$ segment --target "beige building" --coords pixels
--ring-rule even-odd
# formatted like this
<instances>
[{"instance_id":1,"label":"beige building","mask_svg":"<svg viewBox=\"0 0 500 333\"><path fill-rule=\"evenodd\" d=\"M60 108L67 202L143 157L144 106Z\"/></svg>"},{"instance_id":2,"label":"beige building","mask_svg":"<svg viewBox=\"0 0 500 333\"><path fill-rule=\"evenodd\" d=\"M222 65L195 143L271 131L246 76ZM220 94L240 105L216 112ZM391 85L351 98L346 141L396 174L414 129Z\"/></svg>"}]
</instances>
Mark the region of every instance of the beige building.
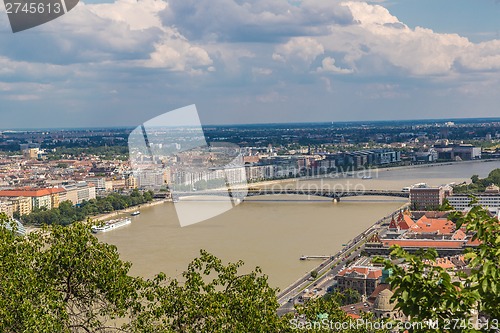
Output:
<instances>
[{"instance_id":1,"label":"beige building","mask_svg":"<svg viewBox=\"0 0 500 333\"><path fill-rule=\"evenodd\" d=\"M77 182L79 183L64 186L65 192L64 196L61 197L60 201L71 201L75 205L82 203L83 201L87 201L96 198L96 190L95 185L84 182Z\"/></svg>"},{"instance_id":2,"label":"beige building","mask_svg":"<svg viewBox=\"0 0 500 333\"><path fill-rule=\"evenodd\" d=\"M120 190L125 189L125 179L116 179L118 180L113 180L110 182L112 186L111 189L114 190Z\"/></svg>"},{"instance_id":3,"label":"beige building","mask_svg":"<svg viewBox=\"0 0 500 333\"><path fill-rule=\"evenodd\" d=\"M12 218L15 211L15 207L11 200L3 200L1 201L0 202L0 213L4 213L8 216Z\"/></svg>"},{"instance_id":4,"label":"beige building","mask_svg":"<svg viewBox=\"0 0 500 333\"><path fill-rule=\"evenodd\" d=\"M391 299L394 294L390 289L383 289L378 295L375 300L373 307L373 311L375 318L381 318L396 320L404 320L405 316L399 311L395 308L396 304L393 300L392 302Z\"/></svg>"},{"instance_id":5,"label":"beige building","mask_svg":"<svg viewBox=\"0 0 500 333\"><path fill-rule=\"evenodd\" d=\"M18 212L20 216L30 214L32 210L32 202L31 198L27 197L11 197L7 198L3 198L3 200L0 204L0 210L6 213L7 215L12 217L15 212Z\"/></svg>"},{"instance_id":6,"label":"beige building","mask_svg":"<svg viewBox=\"0 0 500 333\"><path fill-rule=\"evenodd\" d=\"M24 188L18 189L4 190L0 191L0 198L11 199L16 207L15 211L19 211L20 215L29 214L33 208L44 208L49 209L59 207L60 196L64 191L64 189L56 188L45 188L41 189ZM31 201L31 206L27 204L27 200ZM17 199L19 198L25 198L28 200Z\"/></svg>"},{"instance_id":7,"label":"beige building","mask_svg":"<svg viewBox=\"0 0 500 333\"><path fill-rule=\"evenodd\" d=\"M128 189L136 189L138 187L138 183L136 178L132 175L129 175L125 180L125 188Z\"/></svg>"},{"instance_id":8,"label":"beige building","mask_svg":"<svg viewBox=\"0 0 500 333\"><path fill-rule=\"evenodd\" d=\"M23 151L23 158L28 159L37 159L39 154L39 148L29 148L24 150Z\"/></svg>"}]
</instances>

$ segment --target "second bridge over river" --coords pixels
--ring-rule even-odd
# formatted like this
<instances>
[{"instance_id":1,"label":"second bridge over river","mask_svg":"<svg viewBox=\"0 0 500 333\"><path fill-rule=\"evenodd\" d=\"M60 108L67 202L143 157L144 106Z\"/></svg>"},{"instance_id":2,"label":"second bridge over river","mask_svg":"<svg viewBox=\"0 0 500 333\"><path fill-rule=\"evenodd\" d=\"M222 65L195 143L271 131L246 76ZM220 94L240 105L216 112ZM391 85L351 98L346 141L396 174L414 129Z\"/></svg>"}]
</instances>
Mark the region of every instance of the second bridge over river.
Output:
<instances>
[{"instance_id":1,"label":"second bridge over river","mask_svg":"<svg viewBox=\"0 0 500 333\"><path fill-rule=\"evenodd\" d=\"M298 188L280 187L282 186L274 188L252 188L246 189L242 188L238 188L227 190L220 190L186 191L173 191L171 195L175 198L194 196L229 196L233 198L237 198L242 200L246 197L269 195L299 195L323 197L331 198L336 201L339 201L342 197L363 196L386 196L408 198L410 193L404 191L386 190L347 189L311 188Z\"/></svg>"}]
</instances>

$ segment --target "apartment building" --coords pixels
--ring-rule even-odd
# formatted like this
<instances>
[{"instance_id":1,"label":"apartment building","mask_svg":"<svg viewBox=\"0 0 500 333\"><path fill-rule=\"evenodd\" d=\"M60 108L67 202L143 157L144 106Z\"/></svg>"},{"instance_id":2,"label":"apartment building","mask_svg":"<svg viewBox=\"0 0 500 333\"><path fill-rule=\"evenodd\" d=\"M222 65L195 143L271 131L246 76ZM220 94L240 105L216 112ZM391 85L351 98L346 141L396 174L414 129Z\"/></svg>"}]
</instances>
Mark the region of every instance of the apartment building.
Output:
<instances>
[{"instance_id":1,"label":"apartment building","mask_svg":"<svg viewBox=\"0 0 500 333\"><path fill-rule=\"evenodd\" d=\"M487 209L492 213L497 214L500 210L500 193L479 193L474 195L477 201L477 204ZM455 209L461 211L469 209L472 198L467 194L455 194L447 198L451 206Z\"/></svg>"},{"instance_id":2,"label":"apartment building","mask_svg":"<svg viewBox=\"0 0 500 333\"><path fill-rule=\"evenodd\" d=\"M60 197L61 202L64 201L71 201L75 205L81 204L83 201L87 201L91 199L96 199L96 189L94 184L85 182L81 181L83 182L78 182L74 184L66 185L64 187L65 193Z\"/></svg>"},{"instance_id":3,"label":"apartment building","mask_svg":"<svg viewBox=\"0 0 500 333\"><path fill-rule=\"evenodd\" d=\"M159 188L166 185L164 171L160 170L152 170L144 169L136 173L137 181L137 186L140 188Z\"/></svg>"},{"instance_id":4,"label":"apartment building","mask_svg":"<svg viewBox=\"0 0 500 333\"><path fill-rule=\"evenodd\" d=\"M4 190L0 191L0 198L12 199L17 208L16 211L19 211L21 215L26 212L30 213L32 209L39 208L47 208L45 209L57 208L59 205L61 195L64 191L64 189L56 188L47 188L39 189L25 188L20 189L14 189ZM31 207L27 205L25 201L16 198L29 198L31 201Z\"/></svg>"},{"instance_id":5,"label":"apartment building","mask_svg":"<svg viewBox=\"0 0 500 333\"><path fill-rule=\"evenodd\" d=\"M452 189L450 186L446 186L430 187L426 185L414 187L410 189L410 203L413 210L431 210L436 208L443 204L443 200L452 194Z\"/></svg>"},{"instance_id":6,"label":"apartment building","mask_svg":"<svg viewBox=\"0 0 500 333\"><path fill-rule=\"evenodd\" d=\"M381 282L382 274L382 267L362 266L353 266L345 269L339 272L334 278L337 283L337 287L341 292L348 289L352 289L358 291L361 295L368 296L372 294L376 288Z\"/></svg>"},{"instance_id":7,"label":"apartment building","mask_svg":"<svg viewBox=\"0 0 500 333\"><path fill-rule=\"evenodd\" d=\"M7 199L11 202L13 212L18 212L20 216L27 215L31 213L32 211L32 202L31 198L27 197L13 197L15 198L11 198Z\"/></svg>"},{"instance_id":8,"label":"apartment building","mask_svg":"<svg viewBox=\"0 0 500 333\"><path fill-rule=\"evenodd\" d=\"M0 213L4 213L8 216L12 218L15 211L14 208L14 204L9 200L0 200Z\"/></svg>"},{"instance_id":9,"label":"apartment building","mask_svg":"<svg viewBox=\"0 0 500 333\"><path fill-rule=\"evenodd\" d=\"M138 183L136 178L134 176L130 175L129 176L125 178L125 188L128 189L134 189L138 187Z\"/></svg>"}]
</instances>

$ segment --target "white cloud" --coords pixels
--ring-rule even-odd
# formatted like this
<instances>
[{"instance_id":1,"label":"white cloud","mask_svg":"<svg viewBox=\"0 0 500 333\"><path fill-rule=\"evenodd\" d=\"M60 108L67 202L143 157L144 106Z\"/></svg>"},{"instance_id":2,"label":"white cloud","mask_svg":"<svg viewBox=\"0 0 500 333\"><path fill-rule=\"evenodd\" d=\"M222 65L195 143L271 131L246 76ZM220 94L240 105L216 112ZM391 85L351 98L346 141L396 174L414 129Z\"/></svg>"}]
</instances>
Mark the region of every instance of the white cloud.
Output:
<instances>
[{"instance_id":1,"label":"white cloud","mask_svg":"<svg viewBox=\"0 0 500 333\"><path fill-rule=\"evenodd\" d=\"M274 60L290 62L293 64L299 62L306 65L308 67L316 58L318 56L324 53L324 46L315 39L308 37L296 37L290 39L287 43L283 44L277 46L275 51L272 56Z\"/></svg>"},{"instance_id":2,"label":"white cloud","mask_svg":"<svg viewBox=\"0 0 500 333\"><path fill-rule=\"evenodd\" d=\"M158 13L163 10L167 9L168 5L166 1L148 0L116 0L115 2L102 4L88 5L89 11L102 18L105 18L117 22L124 22L129 26L131 30L142 30L154 27L159 28L163 27Z\"/></svg>"},{"instance_id":3,"label":"white cloud","mask_svg":"<svg viewBox=\"0 0 500 333\"><path fill-rule=\"evenodd\" d=\"M40 78L56 80L57 79L62 79L72 72L72 69L65 66L23 61L16 61L0 55L0 78L3 76L14 76L18 78Z\"/></svg>"},{"instance_id":4,"label":"white cloud","mask_svg":"<svg viewBox=\"0 0 500 333\"><path fill-rule=\"evenodd\" d=\"M280 0L237 1L229 0L172 0L168 2L155 0L118 0L113 3L99 4L80 4L67 15L37 29L42 33L10 36L0 46L0 54L30 63L34 62L60 64L83 63L105 63L109 66L125 64L138 67L158 67L173 71L213 70L222 68L233 73L263 67L266 57L293 67L300 73L307 73L314 62L319 63L318 71L342 74L355 73L360 75L441 76L462 71L495 71L500 69L500 42L492 41L476 44L456 34L442 34L420 27L411 30L385 7L360 1L338 2L326 2L322 0L305 1L296 6ZM241 59L249 57L257 59L247 69L241 68ZM23 52L27 43L41 52ZM279 75L280 71L273 67L273 75ZM319 55L326 55L319 61Z\"/></svg>"},{"instance_id":5,"label":"white cloud","mask_svg":"<svg viewBox=\"0 0 500 333\"><path fill-rule=\"evenodd\" d=\"M201 39L206 41L233 42L277 42L290 37L316 34L324 32L325 26L329 24L352 24L352 18L348 9L340 6L335 2L326 2L322 0L310 0L301 2L300 6L294 5L287 1L279 0L189 0L170 0L168 9L162 12L162 17L165 25L175 25L179 31L190 39Z\"/></svg>"},{"instance_id":6,"label":"white cloud","mask_svg":"<svg viewBox=\"0 0 500 333\"><path fill-rule=\"evenodd\" d=\"M484 42L477 44L472 44L457 58L457 62L466 70L471 71L489 71L500 70L500 40L491 40L493 41Z\"/></svg>"},{"instance_id":7,"label":"white cloud","mask_svg":"<svg viewBox=\"0 0 500 333\"><path fill-rule=\"evenodd\" d=\"M218 65L223 68L225 72L232 74L237 74L241 72L242 68L242 62L246 59L251 59L256 57L256 55L250 46L238 45L222 43L203 44L204 48L209 54L214 61Z\"/></svg>"},{"instance_id":8,"label":"white cloud","mask_svg":"<svg viewBox=\"0 0 500 333\"><path fill-rule=\"evenodd\" d=\"M257 102L262 108L286 105L292 109L300 108L294 98L304 95L301 101L315 103L320 111L323 95L351 107L351 101L361 101L356 92L364 93L365 99L390 101L395 98L408 99L417 91L424 96L468 96L495 99L500 68L500 41L496 40L475 43L457 34L444 34L422 27L410 28L384 7L384 1L351 1L343 3L338 1L306 0L293 3L281 0L117 0L104 4L80 4L66 15L45 25L17 34L10 34L7 15L0 15L0 29L4 29L0 46L0 106L2 98L9 101L46 95L46 105L59 101L74 112L92 109L96 103L104 109L110 105L114 108L123 103L128 110L147 102L153 107L165 101L164 91L167 86L169 103L176 106L202 100L217 111L221 105L238 110ZM41 95L36 84L51 84ZM384 82L379 85L365 86L367 82ZM407 88L416 82L414 90ZM193 74L204 74L193 79Z\"/></svg>"},{"instance_id":9,"label":"white cloud","mask_svg":"<svg viewBox=\"0 0 500 333\"><path fill-rule=\"evenodd\" d=\"M151 53L150 60L144 62L145 67L159 67L169 69L175 71L179 71L190 70L197 67L204 66L210 66L213 62L207 52L203 48L192 45L181 35L172 29L169 34L160 42L155 45L155 51Z\"/></svg>"},{"instance_id":10,"label":"white cloud","mask_svg":"<svg viewBox=\"0 0 500 333\"><path fill-rule=\"evenodd\" d=\"M365 2L345 2L344 5L349 8L353 16L354 20L363 26L378 25L400 23L398 19L394 16L385 8L379 5L372 5Z\"/></svg>"},{"instance_id":11,"label":"white cloud","mask_svg":"<svg viewBox=\"0 0 500 333\"><path fill-rule=\"evenodd\" d=\"M349 74L354 72L352 71L354 70L337 67L335 64L335 59L331 57L325 57L322 61L322 66L317 69L318 72L329 72L341 74Z\"/></svg>"},{"instance_id":12,"label":"white cloud","mask_svg":"<svg viewBox=\"0 0 500 333\"><path fill-rule=\"evenodd\" d=\"M500 70L500 41L491 41L475 44L457 34L449 34L437 33L429 29L418 27L411 29L401 22L383 6L351 1L342 4L351 11L353 19L357 24L343 26L339 25L330 25L328 34L320 36L310 37L322 44L326 53L336 53L335 59L340 60L353 70L361 75L413 76L422 77L452 75L458 71L491 70ZM333 72L348 72L340 70L331 57L325 57L319 71L329 70Z\"/></svg>"}]
</instances>

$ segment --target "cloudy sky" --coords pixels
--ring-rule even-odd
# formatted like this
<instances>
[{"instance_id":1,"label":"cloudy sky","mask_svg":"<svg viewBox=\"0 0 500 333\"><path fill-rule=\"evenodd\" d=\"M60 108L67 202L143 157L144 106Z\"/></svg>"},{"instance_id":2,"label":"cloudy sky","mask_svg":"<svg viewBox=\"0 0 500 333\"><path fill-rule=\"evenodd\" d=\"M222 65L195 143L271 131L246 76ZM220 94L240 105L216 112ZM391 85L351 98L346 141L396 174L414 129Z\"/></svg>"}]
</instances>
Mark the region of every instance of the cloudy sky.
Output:
<instances>
[{"instance_id":1,"label":"cloudy sky","mask_svg":"<svg viewBox=\"0 0 500 333\"><path fill-rule=\"evenodd\" d=\"M137 125L162 113L195 103L204 124L410 119L480 117L499 117L500 111L500 2L496 0L390 0L386 1L282 0L127 0L105 1L93 0L80 3L66 15L44 25L18 33L12 34L4 7L0 6L0 128L30 128Z\"/></svg>"}]
</instances>

